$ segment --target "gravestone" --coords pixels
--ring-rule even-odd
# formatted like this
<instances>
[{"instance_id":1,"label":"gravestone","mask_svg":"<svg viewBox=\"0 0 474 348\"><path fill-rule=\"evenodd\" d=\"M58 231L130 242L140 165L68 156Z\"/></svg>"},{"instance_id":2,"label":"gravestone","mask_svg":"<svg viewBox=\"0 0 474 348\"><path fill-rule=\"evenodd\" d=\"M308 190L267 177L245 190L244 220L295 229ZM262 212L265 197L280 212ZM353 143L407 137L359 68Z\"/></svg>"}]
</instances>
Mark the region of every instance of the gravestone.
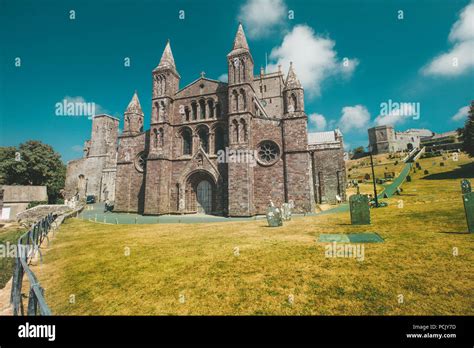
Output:
<instances>
[{"instance_id":1,"label":"gravestone","mask_svg":"<svg viewBox=\"0 0 474 348\"><path fill-rule=\"evenodd\" d=\"M445 165L444 162L440 162L440 167L443 167Z\"/></svg>"},{"instance_id":2,"label":"gravestone","mask_svg":"<svg viewBox=\"0 0 474 348\"><path fill-rule=\"evenodd\" d=\"M350 206L351 224L355 225L359 225L370 224L370 213L369 200L366 195L358 194L350 196L349 200Z\"/></svg>"},{"instance_id":3,"label":"gravestone","mask_svg":"<svg viewBox=\"0 0 474 348\"><path fill-rule=\"evenodd\" d=\"M424 170L424 174L426 175L430 173L429 172L428 170Z\"/></svg>"},{"instance_id":4,"label":"gravestone","mask_svg":"<svg viewBox=\"0 0 474 348\"><path fill-rule=\"evenodd\" d=\"M275 207L272 201L271 200L267 210L266 216L268 224L271 227L277 227L282 226L282 219L281 212L279 208Z\"/></svg>"},{"instance_id":5,"label":"gravestone","mask_svg":"<svg viewBox=\"0 0 474 348\"><path fill-rule=\"evenodd\" d=\"M289 203L283 203L281 209L281 214L282 220L287 221L291 220L292 213L291 212L291 204Z\"/></svg>"},{"instance_id":6,"label":"gravestone","mask_svg":"<svg viewBox=\"0 0 474 348\"><path fill-rule=\"evenodd\" d=\"M466 179L462 179L461 184L462 194L465 212L468 228L469 233L474 233L474 192L472 192L470 181Z\"/></svg>"},{"instance_id":7,"label":"gravestone","mask_svg":"<svg viewBox=\"0 0 474 348\"><path fill-rule=\"evenodd\" d=\"M469 180L465 179L463 179L462 181L461 179L461 184L462 194L464 194L472 192L471 184Z\"/></svg>"},{"instance_id":8,"label":"gravestone","mask_svg":"<svg viewBox=\"0 0 474 348\"><path fill-rule=\"evenodd\" d=\"M409 182L413 181L411 180L411 176L409 175L406 176L406 181Z\"/></svg>"}]
</instances>

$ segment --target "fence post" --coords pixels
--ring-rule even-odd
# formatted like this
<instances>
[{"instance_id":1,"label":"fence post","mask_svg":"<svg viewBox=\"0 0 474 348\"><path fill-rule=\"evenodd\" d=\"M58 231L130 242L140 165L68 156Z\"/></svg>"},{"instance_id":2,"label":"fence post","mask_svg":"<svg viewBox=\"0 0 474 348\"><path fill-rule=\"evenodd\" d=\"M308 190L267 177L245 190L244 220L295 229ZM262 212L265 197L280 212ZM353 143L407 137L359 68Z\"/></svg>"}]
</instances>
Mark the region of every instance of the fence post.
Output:
<instances>
[{"instance_id":1,"label":"fence post","mask_svg":"<svg viewBox=\"0 0 474 348\"><path fill-rule=\"evenodd\" d=\"M37 286L35 285L31 285L30 288L28 302L27 315L31 316L32 314L33 316L36 314L37 310L37 301L36 296L34 290L34 286Z\"/></svg>"}]
</instances>

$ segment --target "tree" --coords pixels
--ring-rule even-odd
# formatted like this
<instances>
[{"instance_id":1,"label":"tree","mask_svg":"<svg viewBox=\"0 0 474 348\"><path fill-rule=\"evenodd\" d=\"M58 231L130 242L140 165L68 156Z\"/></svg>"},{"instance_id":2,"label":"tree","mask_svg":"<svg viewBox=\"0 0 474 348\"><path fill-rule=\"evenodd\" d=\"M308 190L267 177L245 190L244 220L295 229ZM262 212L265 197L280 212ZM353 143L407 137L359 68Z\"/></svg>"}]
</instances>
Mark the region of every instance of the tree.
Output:
<instances>
[{"instance_id":1,"label":"tree","mask_svg":"<svg viewBox=\"0 0 474 348\"><path fill-rule=\"evenodd\" d=\"M467 153L470 157L474 157L474 100L472 101L471 102L470 109L468 113L468 116L466 120L465 125L460 135L462 136L463 144L463 151Z\"/></svg>"},{"instance_id":2,"label":"tree","mask_svg":"<svg viewBox=\"0 0 474 348\"><path fill-rule=\"evenodd\" d=\"M61 160L60 154L56 153L51 146L44 144L39 141L29 141L20 144L18 148L12 147L0 147L0 183L8 185L43 185L47 186L48 199L49 203L56 203L60 197L60 190L64 187L66 170L65 166Z\"/></svg>"},{"instance_id":3,"label":"tree","mask_svg":"<svg viewBox=\"0 0 474 348\"><path fill-rule=\"evenodd\" d=\"M364 147L362 146L360 146L354 149L354 154L361 154L365 152Z\"/></svg>"}]
</instances>

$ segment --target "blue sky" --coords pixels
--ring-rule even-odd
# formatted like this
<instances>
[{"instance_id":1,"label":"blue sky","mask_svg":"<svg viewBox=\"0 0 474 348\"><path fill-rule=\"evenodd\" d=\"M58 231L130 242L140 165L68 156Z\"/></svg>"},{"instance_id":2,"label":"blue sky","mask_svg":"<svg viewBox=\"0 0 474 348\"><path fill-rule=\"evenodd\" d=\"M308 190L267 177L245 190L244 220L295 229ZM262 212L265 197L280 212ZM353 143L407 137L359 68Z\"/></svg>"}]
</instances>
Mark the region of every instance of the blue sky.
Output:
<instances>
[{"instance_id":1,"label":"blue sky","mask_svg":"<svg viewBox=\"0 0 474 348\"><path fill-rule=\"evenodd\" d=\"M67 97L96 103L102 111L120 118L136 89L149 124L151 103L151 72L158 62L169 37L183 87L197 78L203 70L208 78L223 78L227 68L226 54L230 51L238 22L242 20L254 61L256 74L268 55L268 72L281 63L286 73L290 59L305 88L310 131L327 130L339 127L343 132L347 148L367 144L367 128L375 124L394 123L397 129L428 128L436 132L442 132L462 126L468 105L474 96L474 2L466 0L383 1L367 0L332 0L158 1L145 0L47 1L0 0L0 146L15 145L32 138L50 144L61 153L64 161L80 157L82 144L90 135L90 119L83 116L55 116L55 104ZM419 103L420 117L397 116L395 111L388 115L381 115L381 103L390 101L405 103ZM123 66L125 57L130 57L130 67ZM75 11L75 19L70 19L71 10Z\"/></svg>"}]
</instances>

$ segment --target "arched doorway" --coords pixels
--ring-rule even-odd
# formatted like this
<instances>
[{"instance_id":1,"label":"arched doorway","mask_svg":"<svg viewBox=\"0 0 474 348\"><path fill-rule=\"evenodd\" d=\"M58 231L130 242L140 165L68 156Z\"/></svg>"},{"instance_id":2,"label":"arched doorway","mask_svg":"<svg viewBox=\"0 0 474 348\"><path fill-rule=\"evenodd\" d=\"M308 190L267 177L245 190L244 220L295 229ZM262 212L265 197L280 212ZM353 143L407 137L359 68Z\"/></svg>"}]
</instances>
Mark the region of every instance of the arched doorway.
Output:
<instances>
[{"instance_id":1,"label":"arched doorway","mask_svg":"<svg viewBox=\"0 0 474 348\"><path fill-rule=\"evenodd\" d=\"M209 181L203 180L198 183L196 193L196 205L198 213L209 214L212 212L212 186Z\"/></svg>"},{"instance_id":2,"label":"arched doorway","mask_svg":"<svg viewBox=\"0 0 474 348\"><path fill-rule=\"evenodd\" d=\"M190 213L212 214L215 209L215 200L216 190L214 181L211 175L204 171L198 171L190 175L187 180L185 193L186 201L186 211Z\"/></svg>"},{"instance_id":3,"label":"arched doorway","mask_svg":"<svg viewBox=\"0 0 474 348\"><path fill-rule=\"evenodd\" d=\"M407 149L408 151L412 151L413 149L413 144L412 143L408 143L407 145Z\"/></svg>"}]
</instances>

